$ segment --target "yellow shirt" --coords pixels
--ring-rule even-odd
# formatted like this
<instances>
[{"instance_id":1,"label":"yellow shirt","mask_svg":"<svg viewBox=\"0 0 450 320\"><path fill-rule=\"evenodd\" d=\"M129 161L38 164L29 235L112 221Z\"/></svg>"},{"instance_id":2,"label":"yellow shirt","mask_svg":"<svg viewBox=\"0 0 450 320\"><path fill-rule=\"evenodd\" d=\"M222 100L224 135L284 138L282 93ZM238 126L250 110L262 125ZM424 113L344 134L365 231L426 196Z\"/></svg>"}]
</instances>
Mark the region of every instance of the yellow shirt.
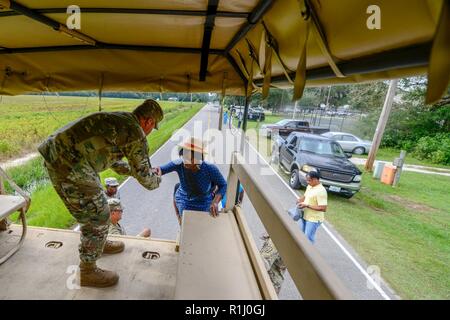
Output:
<instances>
[{"instance_id":1,"label":"yellow shirt","mask_svg":"<svg viewBox=\"0 0 450 320\"><path fill-rule=\"evenodd\" d=\"M319 206L327 205L327 192L325 188L324 188L322 184L319 184L313 187L309 185L307 187L304 195L305 197L304 203L308 205ZM304 219L311 222L324 222L324 211L319 211L313 210L309 208L304 208Z\"/></svg>"}]
</instances>

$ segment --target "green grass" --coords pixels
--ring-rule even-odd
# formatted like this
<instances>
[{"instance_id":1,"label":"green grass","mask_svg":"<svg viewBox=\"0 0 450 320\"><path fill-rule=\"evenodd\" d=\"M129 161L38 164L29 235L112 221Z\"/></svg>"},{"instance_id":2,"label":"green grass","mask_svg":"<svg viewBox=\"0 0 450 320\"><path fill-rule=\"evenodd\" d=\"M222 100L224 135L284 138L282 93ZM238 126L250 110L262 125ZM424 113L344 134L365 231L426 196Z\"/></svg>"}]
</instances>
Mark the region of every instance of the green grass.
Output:
<instances>
[{"instance_id":1,"label":"green grass","mask_svg":"<svg viewBox=\"0 0 450 320\"><path fill-rule=\"evenodd\" d=\"M94 97L66 97L46 96L45 99L41 96L37 95L30 95L26 96L3 96L0 105L0 162L13 158L16 158L27 153L36 151L36 146L51 133L69 122L93 112L98 112L98 98ZM140 99L132 99L102 98L102 111L131 111L144 100ZM181 107L181 109L188 108L196 103L187 103L162 101L161 105L167 118L169 119L179 112Z\"/></svg>"},{"instance_id":2,"label":"green grass","mask_svg":"<svg viewBox=\"0 0 450 320\"><path fill-rule=\"evenodd\" d=\"M49 182L47 182L39 185L31 194L32 203L27 215L28 225L35 226L57 228L68 228L74 225L75 221L66 208L54 189ZM164 120L160 123L160 129L154 131L148 136L149 146L149 153L153 154L164 142L168 140L174 131L181 127L193 116L200 110L203 104L190 104L175 108L170 108L171 112L166 112ZM42 158L38 157L23 165L8 170L8 174L22 187L26 189L35 181L40 181L48 178L44 168ZM109 169L99 174L102 181L107 177L115 177L121 182L126 178ZM14 215L11 219L16 220L18 215Z\"/></svg>"},{"instance_id":3,"label":"green grass","mask_svg":"<svg viewBox=\"0 0 450 320\"><path fill-rule=\"evenodd\" d=\"M289 117L274 115L267 115L266 113L265 118L265 120L260 122L252 120L248 120L247 125L247 129L253 129L259 127L263 124L272 124L277 122L283 119L289 118ZM239 122L235 119L237 118L233 118L233 125L237 127L238 123Z\"/></svg>"},{"instance_id":4,"label":"green grass","mask_svg":"<svg viewBox=\"0 0 450 320\"><path fill-rule=\"evenodd\" d=\"M8 169L7 173L20 188L25 189L29 188L31 184L41 181L48 178L47 173L43 165L43 159L40 157L33 159L22 165ZM5 182L6 189L9 194L12 190L11 187Z\"/></svg>"},{"instance_id":5,"label":"green grass","mask_svg":"<svg viewBox=\"0 0 450 320\"><path fill-rule=\"evenodd\" d=\"M401 178L400 185L395 188L382 184L378 180L373 180L369 174L363 174L363 188L354 198L347 200L330 194L329 208L326 217L362 257L370 265L379 265L382 276L401 297L408 299L450 299L450 273L448 267L450 263L450 217L448 191L450 187L450 178L442 176L428 176L423 174L408 172L403 172Z\"/></svg>"}]
</instances>

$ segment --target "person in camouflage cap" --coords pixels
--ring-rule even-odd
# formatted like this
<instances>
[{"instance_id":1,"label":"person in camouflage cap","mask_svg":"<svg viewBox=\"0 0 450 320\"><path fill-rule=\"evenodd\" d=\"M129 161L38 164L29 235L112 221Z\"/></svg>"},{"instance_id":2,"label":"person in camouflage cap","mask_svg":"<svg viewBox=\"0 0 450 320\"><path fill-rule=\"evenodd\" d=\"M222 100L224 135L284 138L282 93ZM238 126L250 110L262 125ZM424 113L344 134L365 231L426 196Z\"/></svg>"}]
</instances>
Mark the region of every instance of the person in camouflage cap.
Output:
<instances>
[{"instance_id":1,"label":"person in camouflage cap","mask_svg":"<svg viewBox=\"0 0 450 320\"><path fill-rule=\"evenodd\" d=\"M130 175L136 178L142 186L150 190L159 187L161 179L152 168L150 163L146 136L158 127L158 123L163 119L163 111L157 102L149 99L145 101L132 112L100 112L92 114L70 123L50 135L38 148L42 156L50 178L55 189L69 211L80 225L81 235L81 242L79 247L80 265L80 282L82 286L106 287L116 284L119 278L115 272L99 269L96 264L96 260L104 253L117 253L124 250L124 243L119 241L107 241L106 237L108 233L110 212L105 194L98 173L110 168L122 175ZM129 162L122 161L125 156Z\"/></svg>"},{"instance_id":2,"label":"person in camouflage cap","mask_svg":"<svg viewBox=\"0 0 450 320\"><path fill-rule=\"evenodd\" d=\"M108 203L110 210L110 222L108 234L113 235L127 235L127 234L123 226L119 222L122 218L123 212L123 208L120 199L116 198L109 198ZM143 231L135 236L140 237L148 238L151 234L151 230L147 228L144 228Z\"/></svg>"},{"instance_id":3,"label":"person in camouflage cap","mask_svg":"<svg viewBox=\"0 0 450 320\"><path fill-rule=\"evenodd\" d=\"M120 194L118 190L119 183L118 182L116 178L112 177L109 177L105 179L105 194L108 200L109 199L116 198L116 199L120 199Z\"/></svg>"},{"instance_id":4,"label":"person in camouflage cap","mask_svg":"<svg viewBox=\"0 0 450 320\"><path fill-rule=\"evenodd\" d=\"M260 237L264 242L262 247L260 253L263 259L265 267L274 286L276 293L279 294L282 284L284 280L284 275L287 268L284 263L273 242L270 238L268 234L265 234Z\"/></svg>"}]
</instances>

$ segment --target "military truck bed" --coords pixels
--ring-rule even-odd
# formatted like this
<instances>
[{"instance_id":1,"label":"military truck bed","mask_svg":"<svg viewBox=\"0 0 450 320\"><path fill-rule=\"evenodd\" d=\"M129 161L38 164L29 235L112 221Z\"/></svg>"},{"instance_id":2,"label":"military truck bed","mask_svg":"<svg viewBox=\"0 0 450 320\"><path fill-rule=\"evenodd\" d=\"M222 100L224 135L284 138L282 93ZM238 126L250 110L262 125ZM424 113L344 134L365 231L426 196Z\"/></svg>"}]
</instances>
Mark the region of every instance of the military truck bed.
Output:
<instances>
[{"instance_id":1,"label":"military truck bed","mask_svg":"<svg viewBox=\"0 0 450 320\"><path fill-rule=\"evenodd\" d=\"M86 288L76 289L76 274L75 269L78 264L78 255L79 233L68 230L51 229L30 227L23 246L18 252L0 267L0 299L173 299L175 289L178 254L175 250L176 245L175 241L158 240L154 239L150 240L133 237L109 237L123 239L127 245L125 251L119 254L111 255L104 255L98 262L99 266L118 272L120 276L119 284L110 288ZM0 232L0 256L20 238L21 227L12 225L10 231ZM147 259L142 256L146 252L156 252L160 255L158 259L151 259L156 257L150 253L146 255ZM61 243L61 247L55 248Z\"/></svg>"},{"instance_id":2,"label":"military truck bed","mask_svg":"<svg viewBox=\"0 0 450 320\"><path fill-rule=\"evenodd\" d=\"M216 219L203 212L186 211L183 216L183 222L178 253L176 241L149 239L127 236L109 236L110 239L118 238L125 242L125 251L119 254L102 256L97 263L101 267L118 272L120 276L119 284L110 288L81 288L77 285L78 247L80 234L74 231L33 227L29 228L22 248L0 267L0 299L277 299L276 294L271 283L250 233L246 229L246 223L241 213L238 218L233 212L223 213ZM12 225L9 231L0 232L0 257L19 241L22 226Z\"/></svg>"}]
</instances>

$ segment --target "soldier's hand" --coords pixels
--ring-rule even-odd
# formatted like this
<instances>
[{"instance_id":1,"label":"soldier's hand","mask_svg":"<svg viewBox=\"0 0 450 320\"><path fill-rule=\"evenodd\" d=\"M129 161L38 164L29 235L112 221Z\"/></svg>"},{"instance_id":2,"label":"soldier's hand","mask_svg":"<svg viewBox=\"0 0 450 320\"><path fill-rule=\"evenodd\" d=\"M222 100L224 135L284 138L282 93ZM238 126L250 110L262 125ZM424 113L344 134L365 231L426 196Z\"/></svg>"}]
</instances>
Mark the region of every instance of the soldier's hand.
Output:
<instances>
[{"instance_id":1,"label":"soldier's hand","mask_svg":"<svg viewBox=\"0 0 450 320\"><path fill-rule=\"evenodd\" d=\"M162 171L160 167L156 167L152 169L153 172L159 176L162 176Z\"/></svg>"}]
</instances>

